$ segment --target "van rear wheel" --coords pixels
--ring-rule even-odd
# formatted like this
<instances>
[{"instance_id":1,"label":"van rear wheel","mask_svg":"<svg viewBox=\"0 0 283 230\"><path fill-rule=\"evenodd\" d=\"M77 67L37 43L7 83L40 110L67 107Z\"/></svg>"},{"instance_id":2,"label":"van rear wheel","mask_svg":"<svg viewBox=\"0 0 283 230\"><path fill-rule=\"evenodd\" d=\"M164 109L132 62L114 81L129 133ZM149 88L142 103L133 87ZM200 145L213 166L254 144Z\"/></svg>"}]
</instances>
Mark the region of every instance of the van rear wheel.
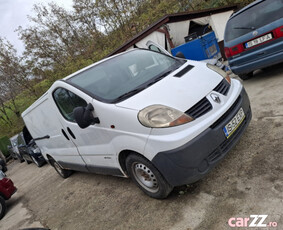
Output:
<instances>
[{"instance_id":1,"label":"van rear wheel","mask_svg":"<svg viewBox=\"0 0 283 230\"><path fill-rule=\"evenodd\" d=\"M129 174L131 178L141 190L149 196L158 199L162 199L167 197L172 190L173 188L163 177L160 172L156 169L152 163L143 157L136 154L132 154L127 157L126 161L126 165L127 171Z\"/></svg>"},{"instance_id":2,"label":"van rear wheel","mask_svg":"<svg viewBox=\"0 0 283 230\"><path fill-rule=\"evenodd\" d=\"M54 160L53 166L59 175L63 178L64 178L64 179L69 177L72 173L72 171L64 169L55 161Z\"/></svg>"}]
</instances>

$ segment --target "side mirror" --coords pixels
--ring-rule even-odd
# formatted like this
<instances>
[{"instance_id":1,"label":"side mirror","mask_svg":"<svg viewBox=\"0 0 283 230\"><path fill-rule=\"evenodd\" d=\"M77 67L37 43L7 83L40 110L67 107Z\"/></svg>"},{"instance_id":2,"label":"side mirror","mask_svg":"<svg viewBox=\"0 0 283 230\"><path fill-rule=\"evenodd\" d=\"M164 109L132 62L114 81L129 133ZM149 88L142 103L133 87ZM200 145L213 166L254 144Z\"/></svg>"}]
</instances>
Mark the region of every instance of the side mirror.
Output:
<instances>
[{"instance_id":1,"label":"side mirror","mask_svg":"<svg viewBox=\"0 0 283 230\"><path fill-rule=\"evenodd\" d=\"M76 107L73 111L75 120L79 126L79 127L83 129L88 127L89 126L93 124L98 124L100 123L99 118L95 118L92 113L95 110L90 102L86 107Z\"/></svg>"}]
</instances>

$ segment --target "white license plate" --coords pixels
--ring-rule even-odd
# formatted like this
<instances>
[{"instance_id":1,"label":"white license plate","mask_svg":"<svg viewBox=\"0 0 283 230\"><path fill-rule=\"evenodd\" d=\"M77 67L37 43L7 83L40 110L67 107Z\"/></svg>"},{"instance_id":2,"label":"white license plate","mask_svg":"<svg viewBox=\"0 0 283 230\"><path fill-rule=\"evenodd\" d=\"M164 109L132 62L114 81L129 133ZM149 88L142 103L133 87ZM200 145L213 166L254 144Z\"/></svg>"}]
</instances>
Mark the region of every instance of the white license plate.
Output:
<instances>
[{"instance_id":1,"label":"white license plate","mask_svg":"<svg viewBox=\"0 0 283 230\"><path fill-rule=\"evenodd\" d=\"M229 138L233 133L240 125L244 119L245 117L245 116L244 112L242 108L240 108L240 109L237 113L231 120L223 129L224 132L226 137Z\"/></svg>"},{"instance_id":2,"label":"white license plate","mask_svg":"<svg viewBox=\"0 0 283 230\"><path fill-rule=\"evenodd\" d=\"M245 43L245 47L248 48L252 47L265 42L272 39L273 38L271 33L265 35L250 41Z\"/></svg>"}]
</instances>

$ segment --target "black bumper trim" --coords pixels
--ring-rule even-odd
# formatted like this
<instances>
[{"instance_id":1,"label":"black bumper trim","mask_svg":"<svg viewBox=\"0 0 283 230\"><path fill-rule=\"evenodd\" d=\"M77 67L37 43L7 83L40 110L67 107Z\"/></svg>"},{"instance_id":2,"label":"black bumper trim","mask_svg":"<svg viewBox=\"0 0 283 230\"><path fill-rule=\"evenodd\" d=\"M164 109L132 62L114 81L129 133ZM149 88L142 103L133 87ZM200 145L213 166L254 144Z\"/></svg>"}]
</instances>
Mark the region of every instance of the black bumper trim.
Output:
<instances>
[{"instance_id":1,"label":"black bumper trim","mask_svg":"<svg viewBox=\"0 0 283 230\"><path fill-rule=\"evenodd\" d=\"M238 141L247 127L251 119L252 115L249 98L244 88L241 93L229 110L222 115L216 122L203 132L192 140L181 147L171 150L158 153L153 159L152 161L155 166L172 186L177 186L192 183L200 179L212 169L233 147ZM227 139L222 129L235 115L241 107L245 113L245 118L236 131Z\"/></svg>"}]
</instances>

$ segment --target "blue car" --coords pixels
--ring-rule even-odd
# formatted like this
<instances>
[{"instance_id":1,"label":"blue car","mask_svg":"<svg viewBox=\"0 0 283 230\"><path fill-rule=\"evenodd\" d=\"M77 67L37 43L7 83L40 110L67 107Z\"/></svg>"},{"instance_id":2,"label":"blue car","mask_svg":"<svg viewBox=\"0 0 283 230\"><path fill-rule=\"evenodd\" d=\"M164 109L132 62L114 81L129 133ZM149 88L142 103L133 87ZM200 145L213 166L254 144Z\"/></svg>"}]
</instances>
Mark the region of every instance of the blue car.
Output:
<instances>
[{"instance_id":1,"label":"blue car","mask_svg":"<svg viewBox=\"0 0 283 230\"><path fill-rule=\"evenodd\" d=\"M244 80L252 76L254 70L264 68L278 63L283 62L283 0L257 0L232 15L226 25L224 37L225 54L228 60L232 72L240 76Z\"/></svg>"}]
</instances>

